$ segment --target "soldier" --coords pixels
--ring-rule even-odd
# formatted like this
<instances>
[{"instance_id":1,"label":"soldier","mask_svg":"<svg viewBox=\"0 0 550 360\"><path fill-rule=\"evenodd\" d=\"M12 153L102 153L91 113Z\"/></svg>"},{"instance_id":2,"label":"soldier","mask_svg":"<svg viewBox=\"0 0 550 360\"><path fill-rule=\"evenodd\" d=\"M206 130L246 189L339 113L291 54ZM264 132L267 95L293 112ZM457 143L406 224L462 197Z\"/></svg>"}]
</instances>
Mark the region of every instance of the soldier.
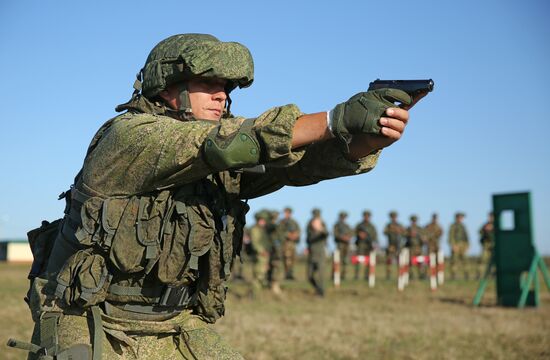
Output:
<instances>
[{"instance_id":1,"label":"soldier","mask_svg":"<svg viewBox=\"0 0 550 360\"><path fill-rule=\"evenodd\" d=\"M479 231L481 248L482 250L479 260L477 276L478 280L484 272L492 258L492 255L494 247L494 216L492 211L488 215L488 219L486 223L483 224Z\"/></svg>"},{"instance_id":2,"label":"soldier","mask_svg":"<svg viewBox=\"0 0 550 360\"><path fill-rule=\"evenodd\" d=\"M268 279L271 290L277 295L281 293L280 285L281 275L282 246L281 235L278 225L279 212L275 210L269 212L269 219L266 228L269 240L269 256Z\"/></svg>"},{"instance_id":3,"label":"soldier","mask_svg":"<svg viewBox=\"0 0 550 360\"><path fill-rule=\"evenodd\" d=\"M411 278L413 278L412 265L413 257L419 256L423 255L423 248L425 244L425 240L422 229L417 223L418 218L415 214L410 217L410 225L406 228L405 233L405 240L406 238L405 246L409 249L410 253L409 272ZM417 267L418 276L421 278L425 278L426 267L424 263L420 263Z\"/></svg>"},{"instance_id":4,"label":"soldier","mask_svg":"<svg viewBox=\"0 0 550 360\"><path fill-rule=\"evenodd\" d=\"M386 250L386 278L389 279L391 274L391 269L392 265L397 259L397 257L401 248L402 238L405 232L405 229L397 220L398 215L396 211L392 211L389 213L390 221L386 226L383 233L387 236L388 244Z\"/></svg>"},{"instance_id":5,"label":"soldier","mask_svg":"<svg viewBox=\"0 0 550 360\"><path fill-rule=\"evenodd\" d=\"M325 252L326 241L329 235L325 224L321 217L321 213L319 209L316 208L312 210L312 219L308 222L307 229L308 261L308 279L315 289L318 296L324 296L324 274Z\"/></svg>"},{"instance_id":6,"label":"soldier","mask_svg":"<svg viewBox=\"0 0 550 360\"><path fill-rule=\"evenodd\" d=\"M267 285L267 277L269 265L269 259L270 241L267 228L270 215L266 210L262 210L255 213L256 224L250 228L250 246L249 251L251 260L252 268L251 295L254 297L258 294L259 290Z\"/></svg>"},{"instance_id":7,"label":"soldier","mask_svg":"<svg viewBox=\"0 0 550 360\"><path fill-rule=\"evenodd\" d=\"M292 217L292 210L289 206L284 209L284 216L279 225L280 231L283 238L283 253L284 261L285 279L290 280L295 280L293 271L296 255L296 247L299 242L301 230L299 225Z\"/></svg>"},{"instance_id":8,"label":"soldier","mask_svg":"<svg viewBox=\"0 0 550 360\"><path fill-rule=\"evenodd\" d=\"M233 260L240 252L248 199L271 193L287 185L298 186L313 184L326 179L365 173L375 166L381 149L390 145L401 137L408 119L408 111L394 106L395 101L410 105L412 99L400 90L382 89L358 94L327 112L304 114L294 104L273 108L255 118L234 117L231 113L230 91L250 86L253 81L253 62L249 50L239 43L220 41L209 34L180 34L165 39L152 49L134 84L134 92L130 100L116 108L121 114L106 122L92 139L82 167L70 189L60 197L66 199L65 218L31 231L36 257L30 276L31 286L29 303L35 324L31 343L10 342L31 352L31 359L47 353L48 358L170 359L179 358L243 358L207 326L224 315L226 286ZM247 170L259 165L265 172Z\"/></svg>"},{"instance_id":9,"label":"soldier","mask_svg":"<svg viewBox=\"0 0 550 360\"><path fill-rule=\"evenodd\" d=\"M435 212L432 216L432 219L430 223L424 227L424 233L426 237L428 248L428 254L433 253L437 253L440 248L440 240L442 236L443 232L441 227L438 222L438 216Z\"/></svg>"},{"instance_id":10,"label":"soldier","mask_svg":"<svg viewBox=\"0 0 550 360\"><path fill-rule=\"evenodd\" d=\"M362 215L363 215L363 220L355 226L356 244L356 254L368 256L371 252L375 250L378 245L378 239L376 227L372 224L370 220L371 216L371 211L365 210ZM355 269L355 279L357 280L359 277L359 270L361 266L365 268L364 280L368 280L368 270L370 268L360 264L356 264Z\"/></svg>"},{"instance_id":11,"label":"soldier","mask_svg":"<svg viewBox=\"0 0 550 360\"><path fill-rule=\"evenodd\" d=\"M456 274L457 268L460 268L463 272L466 281L469 277L467 260L466 255L469 248L469 241L467 231L463 223L463 221L465 214L461 212L457 212L455 215L455 222L450 227L448 237L449 235L449 244L451 248L451 257L450 261L451 275L451 279L456 279Z\"/></svg>"},{"instance_id":12,"label":"soldier","mask_svg":"<svg viewBox=\"0 0 550 360\"><path fill-rule=\"evenodd\" d=\"M353 235L353 230L346 221L348 215L345 211L339 212L339 220L334 224L333 228L333 232L335 244L338 250L340 255L341 269L341 279L345 281L346 273L346 269L349 257L349 252L350 242Z\"/></svg>"}]
</instances>

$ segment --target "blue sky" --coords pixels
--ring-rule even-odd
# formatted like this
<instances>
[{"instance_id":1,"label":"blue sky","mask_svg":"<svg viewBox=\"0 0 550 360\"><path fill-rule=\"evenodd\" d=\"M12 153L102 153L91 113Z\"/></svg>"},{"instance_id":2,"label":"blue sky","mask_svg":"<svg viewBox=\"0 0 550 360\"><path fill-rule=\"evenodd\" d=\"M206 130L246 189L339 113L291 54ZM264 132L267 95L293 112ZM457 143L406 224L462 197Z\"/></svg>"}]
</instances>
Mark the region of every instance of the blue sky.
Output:
<instances>
[{"instance_id":1,"label":"blue sky","mask_svg":"<svg viewBox=\"0 0 550 360\"><path fill-rule=\"evenodd\" d=\"M434 78L436 90L411 110L411 121L402 140L383 152L377 167L370 174L330 181L306 188L289 188L250 202L252 209L293 207L298 221L304 226L313 207L321 207L326 222L332 226L340 210L348 210L351 224L359 221L362 209L370 209L380 233L390 210L397 210L404 224L412 213L418 215L421 223L427 223L432 212L437 211L446 230L457 210L467 212L466 222L472 241L471 254L479 253L477 232L491 207L491 196L495 193L531 191L536 243L541 253L550 254L550 148L547 137L550 132L550 117L546 113L550 90L550 4L546 1L394 1L390 3L363 1L280 1L273 2L223 1L198 2L168 1L151 2L139 1L2 1L0 7L0 67L3 77L0 89L0 238L21 238L42 220L60 217L63 205L56 196L68 187L79 168L89 141L101 123L115 115L114 107L130 98L134 78L152 47L163 38L177 33L194 32L211 33L224 41L238 41L249 47L255 60L255 82L250 88L233 92L233 113L253 118L272 106L295 103L306 113L327 110L365 88L375 78L398 79Z\"/></svg>"}]
</instances>

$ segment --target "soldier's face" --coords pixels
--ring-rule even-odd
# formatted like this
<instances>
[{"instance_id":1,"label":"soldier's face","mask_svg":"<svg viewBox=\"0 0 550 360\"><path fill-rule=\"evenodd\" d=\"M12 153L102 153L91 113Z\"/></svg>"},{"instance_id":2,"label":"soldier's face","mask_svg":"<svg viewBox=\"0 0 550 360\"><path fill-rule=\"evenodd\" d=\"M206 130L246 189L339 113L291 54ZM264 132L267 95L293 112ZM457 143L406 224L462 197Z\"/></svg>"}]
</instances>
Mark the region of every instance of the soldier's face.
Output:
<instances>
[{"instance_id":1,"label":"soldier's face","mask_svg":"<svg viewBox=\"0 0 550 360\"><path fill-rule=\"evenodd\" d=\"M196 78L189 80L188 87L189 97L194 117L199 119L219 121L223 113L227 97L225 90L226 81L222 79L210 78Z\"/></svg>"}]
</instances>

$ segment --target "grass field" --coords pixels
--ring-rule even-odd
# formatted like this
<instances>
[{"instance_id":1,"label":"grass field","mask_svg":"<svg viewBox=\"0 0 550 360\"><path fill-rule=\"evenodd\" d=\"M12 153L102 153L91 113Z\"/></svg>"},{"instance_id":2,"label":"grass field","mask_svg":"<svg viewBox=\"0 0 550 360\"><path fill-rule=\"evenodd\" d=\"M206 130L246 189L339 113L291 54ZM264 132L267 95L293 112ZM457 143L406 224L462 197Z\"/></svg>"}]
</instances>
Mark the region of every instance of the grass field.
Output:
<instances>
[{"instance_id":1,"label":"grass field","mask_svg":"<svg viewBox=\"0 0 550 360\"><path fill-rule=\"evenodd\" d=\"M480 308L470 306L478 284L476 280L448 282L436 291L431 293L427 281L414 282L402 293L397 292L395 281L378 280L375 289L369 289L364 281L345 282L340 289L329 287L325 298L316 298L305 280L303 265L301 263L297 273L302 276L296 281L283 283L284 296L278 297L266 291L254 299L249 298L247 284L241 281L232 283L227 304L227 315L213 327L247 359L508 359L550 359L550 294L545 287L541 287L541 305L537 308L516 309L495 307L495 291L493 283L488 287ZM28 340L33 329L27 305L22 300L26 291L28 265L0 263L0 340L5 343L9 337ZM24 359L24 353L4 346L0 352L0 359Z\"/></svg>"}]
</instances>

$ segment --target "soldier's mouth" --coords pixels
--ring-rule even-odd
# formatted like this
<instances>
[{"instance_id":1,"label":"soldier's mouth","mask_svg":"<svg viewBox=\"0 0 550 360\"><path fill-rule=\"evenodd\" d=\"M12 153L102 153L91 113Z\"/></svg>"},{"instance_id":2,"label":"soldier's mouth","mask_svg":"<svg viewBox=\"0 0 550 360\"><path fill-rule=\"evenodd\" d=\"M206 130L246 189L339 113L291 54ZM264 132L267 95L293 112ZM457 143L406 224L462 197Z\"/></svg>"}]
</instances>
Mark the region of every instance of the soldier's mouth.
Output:
<instances>
[{"instance_id":1,"label":"soldier's mouth","mask_svg":"<svg viewBox=\"0 0 550 360\"><path fill-rule=\"evenodd\" d=\"M221 110L217 109L209 109L207 110L213 113L213 114L217 116L221 116L222 112Z\"/></svg>"}]
</instances>

